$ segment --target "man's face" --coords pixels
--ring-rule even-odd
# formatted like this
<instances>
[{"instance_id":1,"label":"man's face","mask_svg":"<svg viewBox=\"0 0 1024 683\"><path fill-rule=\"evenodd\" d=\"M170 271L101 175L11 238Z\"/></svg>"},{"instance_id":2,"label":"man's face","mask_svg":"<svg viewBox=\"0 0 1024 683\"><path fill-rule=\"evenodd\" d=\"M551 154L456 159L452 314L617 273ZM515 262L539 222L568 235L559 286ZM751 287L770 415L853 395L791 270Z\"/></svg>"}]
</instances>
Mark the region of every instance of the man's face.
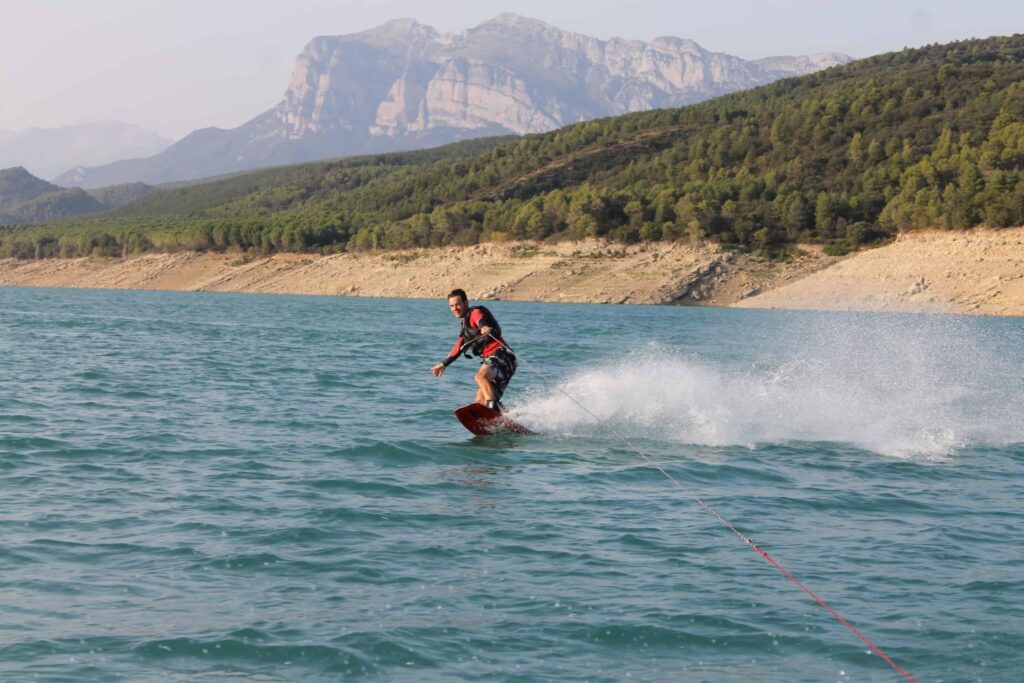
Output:
<instances>
[{"instance_id":1,"label":"man's face","mask_svg":"<svg viewBox=\"0 0 1024 683\"><path fill-rule=\"evenodd\" d=\"M448 299L448 304L450 309L455 317L460 318L466 313L468 307L467 302L458 296L453 296Z\"/></svg>"}]
</instances>

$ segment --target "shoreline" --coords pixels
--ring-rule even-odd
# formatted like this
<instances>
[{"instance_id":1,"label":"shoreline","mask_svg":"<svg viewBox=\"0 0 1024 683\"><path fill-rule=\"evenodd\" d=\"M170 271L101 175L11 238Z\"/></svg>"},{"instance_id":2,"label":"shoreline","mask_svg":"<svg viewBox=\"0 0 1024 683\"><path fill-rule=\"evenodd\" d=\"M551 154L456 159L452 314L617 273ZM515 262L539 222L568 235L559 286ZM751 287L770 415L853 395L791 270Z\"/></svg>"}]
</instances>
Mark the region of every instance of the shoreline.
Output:
<instances>
[{"instance_id":1,"label":"shoreline","mask_svg":"<svg viewBox=\"0 0 1024 683\"><path fill-rule=\"evenodd\" d=\"M142 255L120 259L100 258L24 260L0 259L0 285L83 288L229 292L411 298L443 298L453 287L462 287L476 300L736 306L754 308L922 312L1015 316L1024 315L1024 228L992 229L978 228L968 231L932 230L903 233L893 243L841 257L826 256L818 246L801 246L798 256L782 262L724 250L714 244L652 243L627 246L596 239L556 244L513 242L388 252L346 253L323 256L308 254L277 254L269 256L191 252Z\"/></svg>"}]
</instances>

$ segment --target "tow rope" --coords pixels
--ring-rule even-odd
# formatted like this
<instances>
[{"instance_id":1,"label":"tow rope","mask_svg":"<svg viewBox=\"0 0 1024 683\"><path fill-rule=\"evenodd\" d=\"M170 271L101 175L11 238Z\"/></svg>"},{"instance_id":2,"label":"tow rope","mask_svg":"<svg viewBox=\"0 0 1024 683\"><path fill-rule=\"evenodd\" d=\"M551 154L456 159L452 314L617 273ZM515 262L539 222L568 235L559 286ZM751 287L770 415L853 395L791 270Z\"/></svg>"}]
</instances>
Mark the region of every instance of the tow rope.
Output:
<instances>
[{"instance_id":1,"label":"tow rope","mask_svg":"<svg viewBox=\"0 0 1024 683\"><path fill-rule=\"evenodd\" d=\"M919 683L909 673L826 602L807 587L778 561L703 500L700 496L671 474L605 420L599 417L578 400L556 385L527 361L519 359L547 385L554 388L582 409L601 426L613 434L641 457L647 464L655 469L717 519L748 546L809 596L841 624L858 638L910 683ZM512 353L510 348L500 340L488 334L483 336L489 336L507 350Z\"/></svg>"}]
</instances>

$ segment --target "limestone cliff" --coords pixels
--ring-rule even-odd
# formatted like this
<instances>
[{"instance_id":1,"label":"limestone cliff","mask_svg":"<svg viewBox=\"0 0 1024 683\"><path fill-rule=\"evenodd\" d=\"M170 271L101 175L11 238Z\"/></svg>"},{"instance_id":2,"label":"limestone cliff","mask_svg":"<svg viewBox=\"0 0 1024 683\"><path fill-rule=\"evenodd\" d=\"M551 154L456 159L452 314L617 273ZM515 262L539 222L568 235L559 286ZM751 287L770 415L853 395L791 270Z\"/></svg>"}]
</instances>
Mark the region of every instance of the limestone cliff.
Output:
<instances>
[{"instance_id":1,"label":"limestone cliff","mask_svg":"<svg viewBox=\"0 0 1024 683\"><path fill-rule=\"evenodd\" d=\"M290 137L338 127L394 137L440 128L472 130L496 127L518 134L538 133L586 119L662 107L680 106L725 93L845 63L850 58L834 53L804 57L778 57L752 61L703 49L692 40L665 37L646 42L615 38L606 41L558 29L542 22L507 13L459 34L444 34L410 20L396 20L369 31L346 36L314 39L298 58L286 98L274 111Z\"/></svg>"}]
</instances>

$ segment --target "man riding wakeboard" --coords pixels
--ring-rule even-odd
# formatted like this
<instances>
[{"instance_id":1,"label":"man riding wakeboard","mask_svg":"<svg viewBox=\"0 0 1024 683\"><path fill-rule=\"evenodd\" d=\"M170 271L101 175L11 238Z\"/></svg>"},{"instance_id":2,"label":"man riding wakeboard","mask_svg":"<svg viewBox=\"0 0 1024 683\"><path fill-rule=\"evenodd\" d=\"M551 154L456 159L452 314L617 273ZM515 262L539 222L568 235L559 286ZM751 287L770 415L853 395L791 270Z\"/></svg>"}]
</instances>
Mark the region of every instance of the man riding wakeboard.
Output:
<instances>
[{"instance_id":1,"label":"man riding wakeboard","mask_svg":"<svg viewBox=\"0 0 1024 683\"><path fill-rule=\"evenodd\" d=\"M476 401L495 411L504 412L504 407L500 400L517 367L517 359L502 339L500 326L490 311L484 306L469 306L467 295L463 289L454 289L448 296L448 305L453 315L460 320L461 325L459 337L446 359L432 367L432 374L439 378L448 366L464 353L483 358L475 379L477 384Z\"/></svg>"}]
</instances>

